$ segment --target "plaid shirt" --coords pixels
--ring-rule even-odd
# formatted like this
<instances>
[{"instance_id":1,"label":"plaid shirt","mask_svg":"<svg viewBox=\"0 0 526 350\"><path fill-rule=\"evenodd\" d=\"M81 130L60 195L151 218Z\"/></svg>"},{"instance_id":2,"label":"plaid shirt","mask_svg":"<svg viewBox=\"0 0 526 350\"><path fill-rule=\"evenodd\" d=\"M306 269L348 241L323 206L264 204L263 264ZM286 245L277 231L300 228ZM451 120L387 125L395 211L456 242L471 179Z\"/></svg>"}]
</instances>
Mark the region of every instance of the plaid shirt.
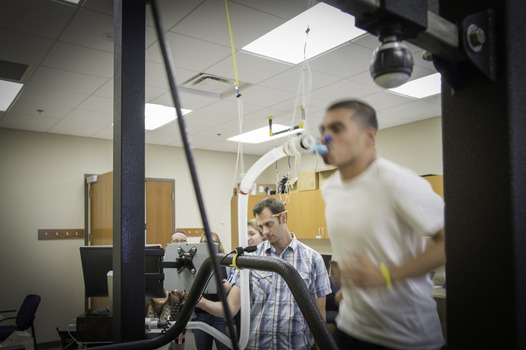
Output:
<instances>
[{"instance_id":1,"label":"plaid shirt","mask_svg":"<svg viewBox=\"0 0 526 350\"><path fill-rule=\"evenodd\" d=\"M246 349L272 349L276 350L283 349L302 349L309 350L311 346L311 337L309 328L303 315L284 279L277 273L258 270L251 270L251 318L249 342ZM254 255L282 258L296 268L314 299L325 296L331 292L327 271L321 255L309 247L300 242L294 237L292 241L285 249L281 255L276 250L267 240L261 243ZM235 282L239 285L239 276Z\"/></svg>"}]
</instances>

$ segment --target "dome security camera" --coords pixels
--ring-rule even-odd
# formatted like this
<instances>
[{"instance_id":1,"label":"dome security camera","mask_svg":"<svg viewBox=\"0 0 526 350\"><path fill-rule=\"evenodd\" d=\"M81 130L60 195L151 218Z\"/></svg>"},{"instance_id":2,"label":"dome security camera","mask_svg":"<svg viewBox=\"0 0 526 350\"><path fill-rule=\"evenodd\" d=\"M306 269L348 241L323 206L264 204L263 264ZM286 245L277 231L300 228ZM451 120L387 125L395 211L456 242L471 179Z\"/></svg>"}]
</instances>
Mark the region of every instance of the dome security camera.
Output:
<instances>
[{"instance_id":1,"label":"dome security camera","mask_svg":"<svg viewBox=\"0 0 526 350\"><path fill-rule=\"evenodd\" d=\"M396 35L380 37L382 43L373 53L370 66L370 73L375 83L381 87L388 89L397 87L407 82L411 76L414 62L411 53L406 44L399 41Z\"/></svg>"}]
</instances>

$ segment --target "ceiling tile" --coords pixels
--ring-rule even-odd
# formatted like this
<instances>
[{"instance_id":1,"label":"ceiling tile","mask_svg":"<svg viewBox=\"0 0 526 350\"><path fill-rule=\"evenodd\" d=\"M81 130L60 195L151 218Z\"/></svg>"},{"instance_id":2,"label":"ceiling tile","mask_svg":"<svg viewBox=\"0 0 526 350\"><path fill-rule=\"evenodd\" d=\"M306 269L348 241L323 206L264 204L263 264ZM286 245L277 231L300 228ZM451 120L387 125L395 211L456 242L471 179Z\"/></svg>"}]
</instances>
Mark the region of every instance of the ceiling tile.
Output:
<instances>
[{"instance_id":1,"label":"ceiling tile","mask_svg":"<svg viewBox=\"0 0 526 350\"><path fill-rule=\"evenodd\" d=\"M113 32L114 30L113 17L108 15L80 9L75 15L64 32L60 37L60 41L89 48L113 53L114 49Z\"/></svg>"},{"instance_id":2,"label":"ceiling tile","mask_svg":"<svg viewBox=\"0 0 526 350\"><path fill-rule=\"evenodd\" d=\"M157 2L161 20L162 26L165 31L169 30L183 19L196 8L199 6L202 1L188 0L179 0L175 1L171 0L159 0ZM147 6L147 11L146 22L148 26L155 27L155 24L153 20L153 15L151 10L151 6Z\"/></svg>"},{"instance_id":3,"label":"ceiling tile","mask_svg":"<svg viewBox=\"0 0 526 350\"><path fill-rule=\"evenodd\" d=\"M92 135L92 137L105 139L112 140L113 138L113 126L109 126Z\"/></svg>"},{"instance_id":4,"label":"ceiling tile","mask_svg":"<svg viewBox=\"0 0 526 350\"><path fill-rule=\"evenodd\" d=\"M312 1L308 2L304 0L289 0L285 1L281 0L268 0L264 1L258 0L240 0L236 1L230 1L240 4L280 18L287 20L291 19L296 16L314 6L316 2Z\"/></svg>"},{"instance_id":5,"label":"ceiling tile","mask_svg":"<svg viewBox=\"0 0 526 350\"><path fill-rule=\"evenodd\" d=\"M228 100L225 99L218 101L199 109L201 111L207 113L214 114L212 115L218 114L223 116L232 117L238 118L239 114L238 109L238 105L240 104L244 115L246 115L260 109L260 107L249 105L243 102L243 96L239 102L237 98Z\"/></svg>"},{"instance_id":6,"label":"ceiling tile","mask_svg":"<svg viewBox=\"0 0 526 350\"><path fill-rule=\"evenodd\" d=\"M113 54L97 50L86 48L65 43L57 43L46 58L43 63L44 66L96 76L101 77L108 78L113 76L113 63L114 61Z\"/></svg>"},{"instance_id":7,"label":"ceiling tile","mask_svg":"<svg viewBox=\"0 0 526 350\"><path fill-rule=\"evenodd\" d=\"M175 32L222 45L231 49L231 44L225 2L214 0L208 0L172 29ZM229 9L233 40L237 50L242 47L285 22L283 19L234 3L229 3Z\"/></svg>"},{"instance_id":8,"label":"ceiling tile","mask_svg":"<svg viewBox=\"0 0 526 350\"><path fill-rule=\"evenodd\" d=\"M0 3L0 22L2 27L29 34L37 34L41 37L53 39L56 39L62 31L64 27L70 20L75 11L75 7L51 1L33 0L2 0Z\"/></svg>"},{"instance_id":9,"label":"ceiling tile","mask_svg":"<svg viewBox=\"0 0 526 350\"><path fill-rule=\"evenodd\" d=\"M384 90L361 98L361 99L369 104L378 111L388 108L394 107L400 105L413 101L414 99L396 94L390 92L386 90Z\"/></svg>"},{"instance_id":10,"label":"ceiling tile","mask_svg":"<svg viewBox=\"0 0 526 350\"><path fill-rule=\"evenodd\" d=\"M292 98L295 95L282 91L277 91L277 90L261 86L252 86L244 91L243 96L243 101L248 104L255 106L268 107L287 100Z\"/></svg>"},{"instance_id":11,"label":"ceiling tile","mask_svg":"<svg viewBox=\"0 0 526 350\"><path fill-rule=\"evenodd\" d=\"M317 71L333 75L342 78L349 77L368 70L372 54L371 50L362 47L353 43L348 43L319 56L311 60L310 66L313 71Z\"/></svg>"},{"instance_id":12,"label":"ceiling tile","mask_svg":"<svg viewBox=\"0 0 526 350\"><path fill-rule=\"evenodd\" d=\"M304 89L309 93L313 90L320 88L340 80L340 78L317 71L308 70L298 65L261 82L259 85L275 89L287 91L296 94ZM303 85L300 91L300 83Z\"/></svg>"},{"instance_id":13,"label":"ceiling tile","mask_svg":"<svg viewBox=\"0 0 526 350\"><path fill-rule=\"evenodd\" d=\"M374 93L378 91L378 89L357 83L352 82L347 80L342 80L338 82L322 88L318 89L313 92L313 96L317 98L324 99L329 101L333 101L341 99L358 98Z\"/></svg>"},{"instance_id":14,"label":"ceiling tile","mask_svg":"<svg viewBox=\"0 0 526 350\"><path fill-rule=\"evenodd\" d=\"M66 91L47 88L43 88L40 86L25 86L20 96L15 103L18 104L23 104L28 102L45 105L52 103L55 105L65 107L72 109L74 108L84 101L89 96L86 94L79 94Z\"/></svg>"},{"instance_id":15,"label":"ceiling tile","mask_svg":"<svg viewBox=\"0 0 526 350\"><path fill-rule=\"evenodd\" d=\"M390 108L388 113L394 116L403 117L410 120L419 120L434 117L440 115L441 107L433 103L423 101L415 100L417 101L412 101L405 104Z\"/></svg>"},{"instance_id":16,"label":"ceiling tile","mask_svg":"<svg viewBox=\"0 0 526 350\"><path fill-rule=\"evenodd\" d=\"M51 133L88 137L95 135L96 134L107 127L108 127L108 123L100 123L80 121L66 120L62 120L59 122L51 128L47 131Z\"/></svg>"},{"instance_id":17,"label":"ceiling tile","mask_svg":"<svg viewBox=\"0 0 526 350\"><path fill-rule=\"evenodd\" d=\"M230 55L231 51L228 47L221 46L213 43L173 33L167 33L166 37L170 46L173 63L176 67L183 67L190 70L201 72L212 65ZM156 43L146 50L146 57L148 61L159 63L164 63L161 54L160 43Z\"/></svg>"},{"instance_id":18,"label":"ceiling tile","mask_svg":"<svg viewBox=\"0 0 526 350\"><path fill-rule=\"evenodd\" d=\"M255 84L270 78L286 70L291 68L292 65L285 63L260 57L252 54L241 51L236 53L236 62L238 78L240 83L246 83ZM235 71L232 56L230 55L206 70L206 72L235 80Z\"/></svg>"},{"instance_id":19,"label":"ceiling tile","mask_svg":"<svg viewBox=\"0 0 526 350\"><path fill-rule=\"evenodd\" d=\"M0 122L0 127L10 128L17 129L34 131L41 132L46 132L54 125L60 121L57 119L20 114L14 113L8 113Z\"/></svg>"},{"instance_id":20,"label":"ceiling tile","mask_svg":"<svg viewBox=\"0 0 526 350\"><path fill-rule=\"evenodd\" d=\"M78 106L78 109L82 110L99 112L113 115L114 107L113 99L106 98L97 96L90 96Z\"/></svg>"},{"instance_id":21,"label":"ceiling tile","mask_svg":"<svg viewBox=\"0 0 526 350\"><path fill-rule=\"evenodd\" d=\"M83 94L90 94L94 92L103 85L105 84L107 80L103 78L79 73L44 67L40 67L35 73L31 80L31 82L27 84L28 86L42 89L50 89L67 91L69 92Z\"/></svg>"},{"instance_id":22,"label":"ceiling tile","mask_svg":"<svg viewBox=\"0 0 526 350\"><path fill-rule=\"evenodd\" d=\"M74 107L68 106L60 105L53 103L36 103L28 101L17 101L11 108L8 113L20 114L37 117L42 117L55 119L59 119L65 117Z\"/></svg>"},{"instance_id":23,"label":"ceiling tile","mask_svg":"<svg viewBox=\"0 0 526 350\"><path fill-rule=\"evenodd\" d=\"M86 0L83 5L82 7L85 9L93 10L93 11L102 13L108 15L113 16L113 9L114 5L112 1L89 0L88 0Z\"/></svg>"},{"instance_id":24,"label":"ceiling tile","mask_svg":"<svg viewBox=\"0 0 526 350\"><path fill-rule=\"evenodd\" d=\"M41 62L53 44L52 40L11 31L5 30L0 28L0 41L2 44L2 49L0 52L0 59L13 62L31 65L35 65Z\"/></svg>"},{"instance_id":25,"label":"ceiling tile","mask_svg":"<svg viewBox=\"0 0 526 350\"><path fill-rule=\"evenodd\" d=\"M76 109L70 113L66 116L65 120L76 121L88 123L97 123L105 125L110 125L113 121L113 114L104 113L92 111L83 110L79 109Z\"/></svg>"},{"instance_id":26,"label":"ceiling tile","mask_svg":"<svg viewBox=\"0 0 526 350\"><path fill-rule=\"evenodd\" d=\"M113 78L110 78L93 93L93 94L97 96L102 97L113 99L114 86L113 83Z\"/></svg>"},{"instance_id":27,"label":"ceiling tile","mask_svg":"<svg viewBox=\"0 0 526 350\"><path fill-rule=\"evenodd\" d=\"M180 138L179 126L177 121L174 121L169 124L155 130L146 131L145 138L146 143L158 144L162 145L163 144L167 144L176 140Z\"/></svg>"},{"instance_id":28,"label":"ceiling tile","mask_svg":"<svg viewBox=\"0 0 526 350\"><path fill-rule=\"evenodd\" d=\"M413 121L410 120L402 117L390 115L381 111L380 110L377 114L378 121L379 127L380 130L409 123Z\"/></svg>"}]
</instances>

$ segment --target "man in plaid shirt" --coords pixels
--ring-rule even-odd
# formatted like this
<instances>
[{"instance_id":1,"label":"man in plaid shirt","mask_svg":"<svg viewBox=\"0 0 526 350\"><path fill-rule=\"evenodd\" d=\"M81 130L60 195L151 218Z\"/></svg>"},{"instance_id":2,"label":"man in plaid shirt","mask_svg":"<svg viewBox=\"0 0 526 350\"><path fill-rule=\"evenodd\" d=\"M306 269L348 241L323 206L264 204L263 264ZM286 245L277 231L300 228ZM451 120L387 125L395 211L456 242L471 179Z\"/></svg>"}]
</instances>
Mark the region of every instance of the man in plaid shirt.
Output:
<instances>
[{"instance_id":1,"label":"man in plaid shirt","mask_svg":"<svg viewBox=\"0 0 526 350\"><path fill-rule=\"evenodd\" d=\"M283 278L274 272L251 270L251 320L249 341L246 349L300 349L309 350L311 346L311 337L309 328L291 292ZM314 299L316 305L325 320L325 298L331 291L327 272L323 259L320 254L297 240L287 227L287 216L285 208L282 202L275 198L265 198L256 204L253 209L257 224L261 226L266 240L259 245L255 255L274 257L283 259L295 267L305 282ZM230 309L234 315L240 310L240 290L238 277L228 295L228 303ZM202 298L197 306L213 314L224 316L221 302L213 302Z\"/></svg>"}]
</instances>

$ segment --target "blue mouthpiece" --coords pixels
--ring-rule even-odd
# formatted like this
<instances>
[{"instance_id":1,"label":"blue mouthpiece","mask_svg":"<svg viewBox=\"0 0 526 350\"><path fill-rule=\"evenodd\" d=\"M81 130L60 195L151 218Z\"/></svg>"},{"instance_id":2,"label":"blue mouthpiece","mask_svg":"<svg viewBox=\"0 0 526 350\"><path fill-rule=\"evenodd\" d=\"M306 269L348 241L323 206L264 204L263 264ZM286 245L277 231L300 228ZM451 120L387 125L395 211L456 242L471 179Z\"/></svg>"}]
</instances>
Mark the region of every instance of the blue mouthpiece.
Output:
<instances>
[{"instance_id":1,"label":"blue mouthpiece","mask_svg":"<svg viewBox=\"0 0 526 350\"><path fill-rule=\"evenodd\" d=\"M321 155L328 153L328 147L325 145L320 143L316 143L314 148L313 153L317 153Z\"/></svg>"}]
</instances>

